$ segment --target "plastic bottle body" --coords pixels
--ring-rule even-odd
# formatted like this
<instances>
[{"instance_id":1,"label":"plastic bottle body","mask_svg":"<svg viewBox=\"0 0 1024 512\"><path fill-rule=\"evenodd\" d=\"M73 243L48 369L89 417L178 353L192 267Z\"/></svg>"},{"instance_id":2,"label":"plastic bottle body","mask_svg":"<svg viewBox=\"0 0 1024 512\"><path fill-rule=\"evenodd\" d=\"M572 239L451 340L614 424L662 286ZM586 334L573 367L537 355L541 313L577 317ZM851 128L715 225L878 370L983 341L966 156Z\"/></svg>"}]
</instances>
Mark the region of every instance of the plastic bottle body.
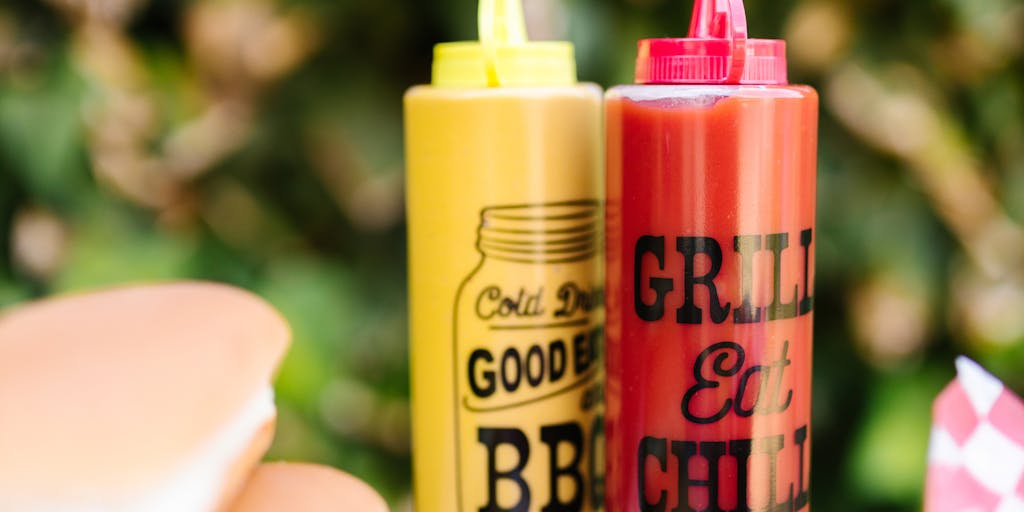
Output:
<instances>
[{"instance_id":1,"label":"plastic bottle body","mask_svg":"<svg viewBox=\"0 0 1024 512\"><path fill-rule=\"evenodd\" d=\"M414 88L406 97L407 183L409 230L414 466L417 511L538 510L551 503L592 510L593 446L602 446L600 390L604 365L597 357L603 344L603 280L600 241L602 211L600 91L594 86L468 89Z\"/></svg>"},{"instance_id":2,"label":"plastic bottle body","mask_svg":"<svg viewBox=\"0 0 1024 512\"><path fill-rule=\"evenodd\" d=\"M647 86L619 86L607 94L607 290L607 342L608 509L621 511L688 510L807 510L809 464L817 124L817 94L803 86Z\"/></svg>"}]
</instances>

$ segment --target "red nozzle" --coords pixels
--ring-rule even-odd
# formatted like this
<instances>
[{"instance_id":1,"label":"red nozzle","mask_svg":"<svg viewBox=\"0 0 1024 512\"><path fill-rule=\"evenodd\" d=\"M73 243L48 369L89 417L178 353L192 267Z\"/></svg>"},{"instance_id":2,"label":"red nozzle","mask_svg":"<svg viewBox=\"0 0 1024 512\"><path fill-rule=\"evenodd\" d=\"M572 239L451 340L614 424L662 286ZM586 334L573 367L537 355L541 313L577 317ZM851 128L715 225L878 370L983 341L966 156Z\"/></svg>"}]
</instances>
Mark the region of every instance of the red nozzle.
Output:
<instances>
[{"instance_id":1,"label":"red nozzle","mask_svg":"<svg viewBox=\"0 0 1024 512\"><path fill-rule=\"evenodd\" d=\"M689 32L688 38L747 39L747 26L744 6L742 0L697 0L694 5L694 9Z\"/></svg>"},{"instance_id":2,"label":"red nozzle","mask_svg":"<svg viewBox=\"0 0 1024 512\"><path fill-rule=\"evenodd\" d=\"M744 5L742 0L696 0L688 37L695 39L728 39L731 43L731 64L726 82L737 83L742 79L746 57L747 25Z\"/></svg>"},{"instance_id":3,"label":"red nozzle","mask_svg":"<svg viewBox=\"0 0 1024 512\"><path fill-rule=\"evenodd\" d=\"M636 74L637 84L751 84L774 85L787 83L785 49L784 41L774 40L748 39L745 11L742 0L696 0L688 37L640 40Z\"/></svg>"}]
</instances>

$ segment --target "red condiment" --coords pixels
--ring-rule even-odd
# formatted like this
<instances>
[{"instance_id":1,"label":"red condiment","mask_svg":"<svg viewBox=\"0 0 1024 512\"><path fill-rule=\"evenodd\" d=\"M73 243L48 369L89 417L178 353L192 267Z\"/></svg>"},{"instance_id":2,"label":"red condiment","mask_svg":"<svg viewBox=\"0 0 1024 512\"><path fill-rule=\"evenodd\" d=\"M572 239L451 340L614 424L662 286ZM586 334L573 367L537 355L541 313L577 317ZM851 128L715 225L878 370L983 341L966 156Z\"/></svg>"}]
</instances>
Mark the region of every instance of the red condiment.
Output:
<instances>
[{"instance_id":1,"label":"red condiment","mask_svg":"<svg viewBox=\"0 0 1024 512\"><path fill-rule=\"evenodd\" d=\"M742 4L708 14L697 1L698 19L714 21L714 30L691 29L691 34L712 38L642 42L638 81L647 83L658 66L657 82L686 84L622 86L609 91L607 102L608 178L607 239L607 449L606 502L609 511L808 511L814 245L817 95L810 87L785 85L785 65L776 41L752 42L738 39L730 20L742 16ZM696 57L686 52L730 48L724 65L692 69ZM676 69L652 62L653 49L672 43L681 54ZM766 47L773 56L760 64L761 75L749 70ZM736 70L737 59L747 63Z\"/></svg>"}]
</instances>

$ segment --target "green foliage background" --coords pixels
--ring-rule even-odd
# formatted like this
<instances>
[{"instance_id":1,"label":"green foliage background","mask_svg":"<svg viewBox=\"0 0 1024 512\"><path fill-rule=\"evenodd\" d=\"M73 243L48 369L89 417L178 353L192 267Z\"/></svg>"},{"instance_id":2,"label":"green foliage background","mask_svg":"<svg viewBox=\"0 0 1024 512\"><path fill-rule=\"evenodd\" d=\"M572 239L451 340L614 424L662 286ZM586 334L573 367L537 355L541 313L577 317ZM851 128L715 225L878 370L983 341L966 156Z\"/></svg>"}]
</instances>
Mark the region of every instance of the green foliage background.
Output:
<instances>
[{"instance_id":1,"label":"green foliage background","mask_svg":"<svg viewBox=\"0 0 1024 512\"><path fill-rule=\"evenodd\" d=\"M401 95L408 86L428 81L432 43L475 37L475 2L468 0L190 0L6 0L0 11L0 304L118 283L185 278L221 280L257 291L278 306L293 324L295 341L277 384L282 419L270 458L319 461L350 470L380 488L401 510L409 507L410 469L402 170ZM953 356L963 352L975 357L1018 391L1024 388L1024 4L1016 0L752 0L746 3L753 35L788 38L793 81L813 84L822 92L816 333L813 488L815 508L829 511L912 510L920 506L932 398L953 375ZM630 81L636 38L684 34L691 3L671 0L527 0L534 36L571 38L577 45L581 78L607 86Z\"/></svg>"}]
</instances>

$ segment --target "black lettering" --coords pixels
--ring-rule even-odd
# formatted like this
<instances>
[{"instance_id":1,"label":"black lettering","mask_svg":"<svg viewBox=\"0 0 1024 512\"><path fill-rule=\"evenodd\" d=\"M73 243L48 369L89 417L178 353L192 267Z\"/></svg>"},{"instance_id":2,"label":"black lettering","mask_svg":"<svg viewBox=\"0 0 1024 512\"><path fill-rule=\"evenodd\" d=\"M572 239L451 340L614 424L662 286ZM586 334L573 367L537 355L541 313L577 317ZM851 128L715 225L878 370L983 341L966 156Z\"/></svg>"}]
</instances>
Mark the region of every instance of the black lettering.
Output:
<instances>
[{"instance_id":1,"label":"black lettering","mask_svg":"<svg viewBox=\"0 0 1024 512\"><path fill-rule=\"evenodd\" d=\"M677 249L684 257L685 272L684 287L684 304L677 310L676 321L681 324L702 324L702 309L695 305L694 291L695 285L702 285L706 287L709 293L710 318L716 324L724 323L731 308L731 304L727 303L723 306L719 301L717 288L714 281L721 269L722 263L722 252L721 247L715 239L706 237L679 237L677 241ZM711 266L707 273L701 276L695 276L694 266L697 254L705 254L711 260Z\"/></svg>"},{"instance_id":2,"label":"black lettering","mask_svg":"<svg viewBox=\"0 0 1024 512\"><path fill-rule=\"evenodd\" d=\"M592 355L592 360L597 363L601 363L604 350L604 330L603 326L597 326L591 331L590 336L591 340L590 347Z\"/></svg>"},{"instance_id":3,"label":"black lettering","mask_svg":"<svg viewBox=\"0 0 1024 512\"><path fill-rule=\"evenodd\" d=\"M478 432L478 439L488 450L488 501L486 505L479 508L479 512L529 512L531 497L529 488L522 476L522 472L526 465L529 458L530 450L528 439L523 432L517 429L496 429L480 428ZM506 508L499 505L497 501L497 489L499 480L506 480L515 484L520 490L519 500L513 506ZM518 454L518 462L510 470L497 470L497 457L498 447L502 443L514 448Z\"/></svg>"},{"instance_id":4,"label":"black lettering","mask_svg":"<svg viewBox=\"0 0 1024 512\"><path fill-rule=\"evenodd\" d=\"M534 345L529 350L527 354L525 366L525 372L528 384L532 387L536 387L540 385L543 380L544 376L545 365L543 349L538 345ZM536 368L536 374L534 371Z\"/></svg>"},{"instance_id":5,"label":"black lettering","mask_svg":"<svg viewBox=\"0 0 1024 512\"><path fill-rule=\"evenodd\" d=\"M810 268L811 264L810 257L810 246L813 240L813 229L808 229L801 232L800 239L804 254L804 267L803 271L804 293L799 305L799 315L805 315L812 311L813 307L813 298L810 294L810 289L812 284L810 280Z\"/></svg>"},{"instance_id":6,"label":"black lettering","mask_svg":"<svg viewBox=\"0 0 1024 512\"><path fill-rule=\"evenodd\" d=\"M707 461L708 473L708 479L702 480L691 478L689 474L689 460L698 453L697 443L688 441L672 441L672 452L678 462L678 476L679 501L677 507L671 512L723 512L719 505L719 459L726 454L726 442L699 442L699 453ZM697 509L690 506L690 491L691 487L707 487L707 508Z\"/></svg>"},{"instance_id":7,"label":"black lettering","mask_svg":"<svg viewBox=\"0 0 1024 512\"><path fill-rule=\"evenodd\" d=\"M513 392L517 390L522 380L522 369L519 355L515 348L509 348L503 353L501 364L501 368L502 382L506 391ZM509 362L514 363L514 372L509 372ZM510 375L514 376L514 380L510 380Z\"/></svg>"},{"instance_id":8,"label":"black lettering","mask_svg":"<svg viewBox=\"0 0 1024 512\"><path fill-rule=\"evenodd\" d=\"M798 493L794 500L793 507L794 512L804 509L809 503L808 482L804 475L805 471L805 444L808 437L808 429L806 425L796 430L794 437L795 444L799 446L798 484Z\"/></svg>"},{"instance_id":9,"label":"black lettering","mask_svg":"<svg viewBox=\"0 0 1024 512\"><path fill-rule=\"evenodd\" d=\"M647 489L646 482L646 458L654 457L663 473L667 471L666 446L666 440L647 436L641 440L638 452L638 492L640 511L645 512L665 512L667 505L668 494L666 490L660 490L657 503L652 504L647 500L646 493Z\"/></svg>"},{"instance_id":10,"label":"black lettering","mask_svg":"<svg viewBox=\"0 0 1024 512\"><path fill-rule=\"evenodd\" d=\"M598 292L584 290L580 286L573 282L567 282L560 287L557 293L557 297L561 302L561 306L554 314L555 318L569 317L580 311L585 312L591 312L594 308Z\"/></svg>"},{"instance_id":11,"label":"black lettering","mask_svg":"<svg viewBox=\"0 0 1024 512\"><path fill-rule=\"evenodd\" d=\"M595 416L591 429L592 434L589 445L589 471L591 476L590 497L590 503L593 510L603 509L605 496L605 459L604 455L605 439L605 417L599 414Z\"/></svg>"},{"instance_id":12,"label":"black lettering","mask_svg":"<svg viewBox=\"0 0 1024 512\"><path fill-rule=\"evenodd\" d=\"M486 320L494 317L497 312L495 308L492 307L488 312L486 309L485 300L492 302L499 299L501 295L501 292L499 288L495 286L490 286L482 291L478 297L476 302L476 306L475 310L478 317Z\"/></svg>"},{"instance_id":13,"label":"black lettering","mask_svg":"<svg viewBox=\"0 0 1024 512\"><path fill-rule=\"evenodd\" d=\"M655 291L656 297L654 303L648 304L643 300L643 261L645 254L651 254L656 257L659 270L664 270L665 237L642 236L638 240L635 247L634 276L634 304L637 315L643 320L651 322L659 320L664 316L664 300L667 293L673 290L673 283L671 279L651 277L649 281L650 288Z\"/></svg>"},{"instance_id":14,"label":"black lettering","mask_svg":"<svg viewBox=\"0 0 1024 512\"><path fill-rule=\"evenodd\" d=\"M477 380L476 365L481 361L488 363L493 363L494 359L490 353L483 349L477 349L470 355L468 367L469 375L469 383L472 391L477 397L484 398L488 397L494 394L496 390L496 380L494 371L490 370L485 370L480 374L486 385L481 386Z\"/></svg>"},{"instance_id":15,"label":"black lettering","mask_svg":"<svg viewBox=\"0 0 1024 512\"><path fill-rule=\"evenodd\" d=\"M549 370L551 381L556 382L564 376L566 369L566 347L564 341L559 339L551 343L550 350Z\"/></svg>"},{"instance_id":16,"label":"black lettering","mask_svg":"<svg viewBox=\"0 0 1024 512\"><path fill-rule=\"evenodd\" d=\"M550 463L549 468L551 496L549 502L541 508L541 512L578 512L582 509L584 498L584 482L579 467L583 451L583 432L578 424L569 422L560 425L544 426L541 430L541 440L548 445L550 452ZM559 465L558 457L559 447L563 443L568 443L573 449L572 459L564 465ZM562 501L559 491L559 484L562 479L569 479L573 484L573 492L569 501Z\"/></svg>"},{"instance_id":17,"label":"black lettering","mask_svg":"<svg viewBox=\"0 0 1024 512\"><path fill-rule=\"evenodd\" d=\"M687 420L699 424L709 424L717 422L726 416L732 407L733 399L726 398L718 412L708 417L699 416L691 411L691 403L702 390L719 388L720 383L704 377L702 369L706 360L716 352L721 352L714 360L711 369L714 375L722 377L731 377L737 374L742 369L745 359L745 352L739 344L732 342L719 342L707 348L699 354L694 364L693 373L696 383L684 395L681 406L682 413ZM735 354L735 363L730 367L725 366L731 354Z\"/></svg>"},{"instance_id":18,"label":"black lettering","mask_svg":"<svg viewBox=\"0 0 1024 512\"><path fill-rule=\"evenodd\" d=\"M734 250L740 254L741 260L741 290L742 300L740 306L734 310L734 321L738 324L758 323L762 321L762 308L753 306L753 274L754 256L761 248L762 238L759 234L751 236L734 236Z\"/></svg>"},{"instance_id":19,"label":"black lettering","mask_svg":"<svg viewBox=\"0 0 1024 512\"><path fill-rule=\"evenodd\" d=\"M734 410L737 415L744 418L752 416L758 409L758 403L763 395L763 391L768 379L763 375L764 367L760 365L754 365L747 369L740 377L735 399L734 404ZM750 379L753 375L758 373L762 374L759 390L755 394L752 405L749 409L743 407L742 403L745 396Z\"/></svg>"},{"instance_id":20,"label":"black lettering","mask_svg":"<svg viewBox=\"0 0 1024 512\"><path fill-rule=\"evenodd\" d=\"M752 449L752 439L737 439L731 441L729 445L729 454L736 460L737 468L736 490L737 502L736 512L750 512L748 493L748 475L749 471L748 464Z\"/></svg>"},{"instance_id":21,"label":"black lettering","mask_svg":"<svg viewBox=\"0 0 1024 512\"><path fill-rule=\"evenodd\" d=\"M785 411L790 406L793 396L793 389L788 390L785 400L780 403L781 397L781 392L785 369L792 363L788 358L788 349L789 341L785 341L783 345L781 357L770 365L768 372L764 377L765 381L761 390L770 390L765 406L757 411L764 414L772 414Z\"/></svg>"},{"instance_id":22,"label":"black lettering","mask_svg":"<svg viewBox=\"0 0 1024 512\"><path fill-rule=\"evenodd\" d=\"M575 375L580 375L589 370L593 362L592 355L591 343L586 334L580 334L575 336L573 340L574 364Z\"/></svg>"},{"instance_id":23,"label":"black lettering","mask_svg":"<svg viewBox=\"0 0 1024 512\"><path fill-rule=\"evenodd\" d=\"M785 233L767 235L765 239L765 247L773 253L773 300L767 309L767 317L768 321L797 317L797 298L799 293L797 284L793 288L793 298L791 302L785 304L781 303L782 253L789 245L789 236Z\"/></svg>"},{"instance_id":24,"label":"black lettering","mask_svg":"<svg viewBox=\"0 0 1024 512\"><path fill-rule=\"evenodd\" d=\"M767 487L769 491L768 507L762 510L765 512L788 512L792 510L792 500L793 484L789 484L789 494L787 500L781 503L777 503L777 460L778 454L784 446L784 435L779 435L766 437L757 439L754 453L767 455L769 458L769 470Z\"/></svg>"}]
</instances>

